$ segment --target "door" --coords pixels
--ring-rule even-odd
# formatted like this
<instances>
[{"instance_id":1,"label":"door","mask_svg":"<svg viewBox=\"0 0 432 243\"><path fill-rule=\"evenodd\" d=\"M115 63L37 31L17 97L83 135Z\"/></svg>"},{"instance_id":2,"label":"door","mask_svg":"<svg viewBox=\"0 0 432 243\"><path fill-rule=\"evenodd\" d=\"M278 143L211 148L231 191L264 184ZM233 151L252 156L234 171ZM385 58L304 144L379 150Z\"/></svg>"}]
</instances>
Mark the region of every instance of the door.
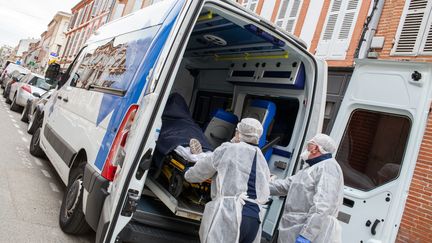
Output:
<instances>
[{"instance_id":1,"label":"door","mask_svg":"<svg viewBox=\"0 0 432 243\"><path fill-rule=\"evenodd\" d=\"M104 203L97 231L96 242L115 242L118 235L130 220L135 209L133 205L140 197L145 181L148 169L155 146L155 137L160 126L160 118L165 103L168 96L163 94L170 87L167 87L170 76L175 73L178 67L165 66L165 63L177 63L177 54L182 51L183 45L189 29L193 27L190 23L198 17L200 2L187 0L181 1L167 0L144 9L149 19L153 18L152 14L162 15L166 13L167 17L154 38L144 61L138 73L144 76L147 82L144 87L141 99L137 102L139 107L129 134L125 149L126 153L123 164L118 168L114 179L108 188L109 194Z\"/></svg>"},{"instance_id":2,"label":"door","mask_svg":"<svg viewBox=\"0 0 432 243\"><path fill-rule=\"evenodd\" d=\"M339 218L342 226L343 242L394 242L396 237L423 133L425 128L427 115L430 105L429 90L430 68L429 64L368 60L358 60L352 77L343 100L333 127L331 134L338 144L336 159L343 170L345 186L343 204L340 209Z\"/></svg>"},{"instance_id":3,"label":"door","mask_svg":"<svg viewBox=\"0 0 432 243\"><path fill-rule=\"evenodd\" d=\"M299 154L306 145L305 142L316 134L322 130L323 125L325 105L327 85L327 65L325 61L321 60L315 60L316 65L312 68L316 70L307 73L314 74L314 83L306 84L308 88L311 87L304 101L305 107L304 109L299 110L299 114L305 114L300 116L304 121L298 132L298 139L296 142L286 176L292 175L302 167L301 163L297 163L300 161ZM283 208L285 201L285 197L272 197L271 207L267 210L263 224L263 232L262 236L269 241L273 238L277 228L281 213L283 213Z\"/></svg>"}]
</instances>

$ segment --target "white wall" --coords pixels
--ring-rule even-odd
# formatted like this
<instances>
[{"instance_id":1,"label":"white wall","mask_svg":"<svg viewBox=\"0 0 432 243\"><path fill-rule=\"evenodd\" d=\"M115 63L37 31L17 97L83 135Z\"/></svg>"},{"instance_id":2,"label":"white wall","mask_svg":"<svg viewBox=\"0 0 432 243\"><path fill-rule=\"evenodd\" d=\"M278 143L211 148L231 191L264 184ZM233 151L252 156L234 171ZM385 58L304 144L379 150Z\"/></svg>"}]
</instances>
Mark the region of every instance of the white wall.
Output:
<instances>
[{"instance_id":1,"label":"white wall","mask_svg":"<svg viewBox=\"0 0 432 243\"><path fill-rule=\"evenodd\" d=\"M270 21L271 19L272 14L275 7L275 0L264 0L263 7L260 15L264 18Z\"/></svg>"},{"instance_id":2,"label":"white wall","mask_svg":"<svg viewBox=\"0 0 432 243\"><path fill-rule=\"evenodd\" d=\"M299 37L307 44L308 48L309 49L315 32L316 28L322 9L324 2L324 0L313 0L310 5L306 14L306 17ZM314 50L308 50L313 52Z\"/></svg>"}]
</instances>

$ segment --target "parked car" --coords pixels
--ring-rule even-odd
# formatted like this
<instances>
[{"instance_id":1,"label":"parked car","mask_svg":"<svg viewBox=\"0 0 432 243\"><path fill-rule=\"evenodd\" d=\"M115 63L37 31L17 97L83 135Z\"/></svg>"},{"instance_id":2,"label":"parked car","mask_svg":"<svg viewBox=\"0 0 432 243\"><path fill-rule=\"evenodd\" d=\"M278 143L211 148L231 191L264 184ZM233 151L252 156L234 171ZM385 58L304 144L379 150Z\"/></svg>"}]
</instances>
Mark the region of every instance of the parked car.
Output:
<instances>
[{"instance_id":1,"label":"parked car","mask_svg":"<svg viewBox=\"0 0 432 243\"><path fill-rule=\"evenodd\" d=\"M16 70L20 71L22 73L27 74L31 71L19 65L13 63L9 63L6 68L2 73L0 77L0 82L2 86L1 87L3 88L7 85L3 83L3 81L8 73L11 73Z\"/></svg>"},{"instance_id":2,"label":"parked car","mask_svg":"<svg viewBox=\"0 0 432 243\"><path fill-rule=\"evenodd\" d=\"M26 74L19 70L16 70L12 72L6 75L6 76L1 83L1 85L4 89L5 86L3 85L6 84L12 81L16 82L17 81L21 80ZM5 92L5 90L3 90L3 95Z\"/></svg>"},{"instance_id":3,"label":"parked car","mask_svg":"<svg viewBox=\"0 0 432 243\"><path fill-rule=\"evenodd\" d=\"M46 103L50 98L55 90L53 89L52 89L42 95L40 95L37 93L33 93L34 98L28 99L27 103L22 112L21 117L21 121L28 123L28 126L27 131L29 134L33 134L35 130L41 126L42 124L44 112L44 107Z\"/></svg>"},{"instance_id":4,"label":"parked car","mask_svg":"<svg viewBox=\"0 0 432 243\"><path fill-rule=\"evenodd\" d=\"M265 135L260 141L260 147L279 137L278 141L266 155L271 166L271 172L282 179L287 175L286 171L276 168L274 162L285 163L291 171L300 166L298 158L307 138L320 131L323 120L327 77L326 61L318 60L305 49L301 41L240 7L233 1L190 1L166 0L104 25L88 41L64 75L70 79L47 101L42 126L35 131L30 142L30 153L36 156L46 155L66 186L59 217L59 224L64 233L79 234L92 229L97 231L95 242L198 242L198 230L203 210L200 200L189 200L174 196L159 182L147 175L162 125L162 115L171 94L178 92L183 96L188 110L185 114L193 114L193 120L203 126L212 120L208 139L229 141L232 137L236 124L233 119L225 118L235 116L239 118L252 116L262 121ZM262 225L274 225L280 217L283 198L274 198ZM275 229L267 226L263 231L271 238ZM215 109L224 114L219 117L213 116ZM145 186L152 192L142 194ZM233 113L225 112L229 108Z\"/></svg>"},{"instance_id":5,"label":"parked car","mask_svg":"<svg viewBox=\"0 0 432 243\"><path fill-rule=\"evenodd\" d=\"M38 97L51 89L56 88L56 83L46 79L42 76L34 73L29 73L23 78L21 82L16 82L12 84L10 90L8 99L12 101L10 109L14 111L17 111L26 105L28 99L32 99L34 97L33 94L36 93Z\"/></svg>"}]
</instances>

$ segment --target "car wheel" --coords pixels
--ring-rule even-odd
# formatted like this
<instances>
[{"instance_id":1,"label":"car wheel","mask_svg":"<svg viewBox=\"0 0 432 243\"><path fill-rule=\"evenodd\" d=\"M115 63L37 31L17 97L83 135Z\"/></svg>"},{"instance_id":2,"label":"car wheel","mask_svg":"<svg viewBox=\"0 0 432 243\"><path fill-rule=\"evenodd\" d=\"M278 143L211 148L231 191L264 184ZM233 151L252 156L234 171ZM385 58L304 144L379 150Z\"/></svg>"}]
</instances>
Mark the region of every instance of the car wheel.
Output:
<instances>
[{"instance_id":1,"label":"car wheel","mask_svg":"<svg viewBox=\"0 0 432 243\"><path fill-rule=\"evenodd\" d=\"M83 184L84 166L79 166L71 171L69 182L64 195L60 210L59 221L60 228L66 233L71 234L83 234L87 232L91 229L85 219L85 216L83 212L83 192L84 188Z\"/></svg>"},{"instance_id":2,"label":"car wheel","mask_svg":"<svg viewBox=\"0 0 432 243\"><path fill-rule=\"evenodd\" d=\"M27 123L28 123L28 113L30 112L28 112L30 108L28 107L30 107L30 103L28 102L26 106L24 108L21 114L21 121Z\"/></svg>"},{"instance_id":3,"label":"car wheel","mask_svg":"<svg viewBox=\"0 0 432 243\"><path fill-rule=\"evenodd\" d=\"M31 154L36 157L42 158L45 155L43 150L41 149L40 144L40 138L41 128L38 128L33 135L31 140L30 143L30 149L29 147L30 154Z\"/></svg>"},{"instance_id":4,"label":"car wheel","mask_svg":"<svg viewBox=\"0 0 432 243\"><path fill-rule=\"evenodd\" d=\"M17 95L15 94L11 105L10 108L11 112L12 111L18 112L20 110L20 106L16 103L16 97Z\"/></svg>"},{"instance_id":5,"label":"car wheel","mask_svg":"<svg viewBox=\"0 0 432 243\"><path fill-rule=\"evenodd\" d=\"M40 114L39 110L36 110L33 115L29 121L28 128L27 127L27 132L30 134L34 134L35 131L40 127L41 127L42 122L43 118L43 116L44 115Z\"/></svg>"}]
</instances>

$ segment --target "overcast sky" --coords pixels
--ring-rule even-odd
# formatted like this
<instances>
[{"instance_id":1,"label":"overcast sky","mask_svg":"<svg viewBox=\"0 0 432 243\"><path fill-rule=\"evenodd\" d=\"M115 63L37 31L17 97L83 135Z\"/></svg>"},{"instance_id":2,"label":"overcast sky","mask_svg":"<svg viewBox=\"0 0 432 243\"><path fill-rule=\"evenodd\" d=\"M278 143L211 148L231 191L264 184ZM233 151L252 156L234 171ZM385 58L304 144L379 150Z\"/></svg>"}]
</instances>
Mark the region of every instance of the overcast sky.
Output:
<instances>
[{"instance_id":1,"label":"overcast sky","mask_svg":"<svg viewBox=\"0 0 432 243\"><path fill-rule=\"evenodd\" d=\"M79 0L0 0L0 46L6 44L12 46L16 46L21 38L40 38L40 34L47 29L47 26L57 11L71 12L71 8L79 2Z\"/></svg>"}]
</instances>

